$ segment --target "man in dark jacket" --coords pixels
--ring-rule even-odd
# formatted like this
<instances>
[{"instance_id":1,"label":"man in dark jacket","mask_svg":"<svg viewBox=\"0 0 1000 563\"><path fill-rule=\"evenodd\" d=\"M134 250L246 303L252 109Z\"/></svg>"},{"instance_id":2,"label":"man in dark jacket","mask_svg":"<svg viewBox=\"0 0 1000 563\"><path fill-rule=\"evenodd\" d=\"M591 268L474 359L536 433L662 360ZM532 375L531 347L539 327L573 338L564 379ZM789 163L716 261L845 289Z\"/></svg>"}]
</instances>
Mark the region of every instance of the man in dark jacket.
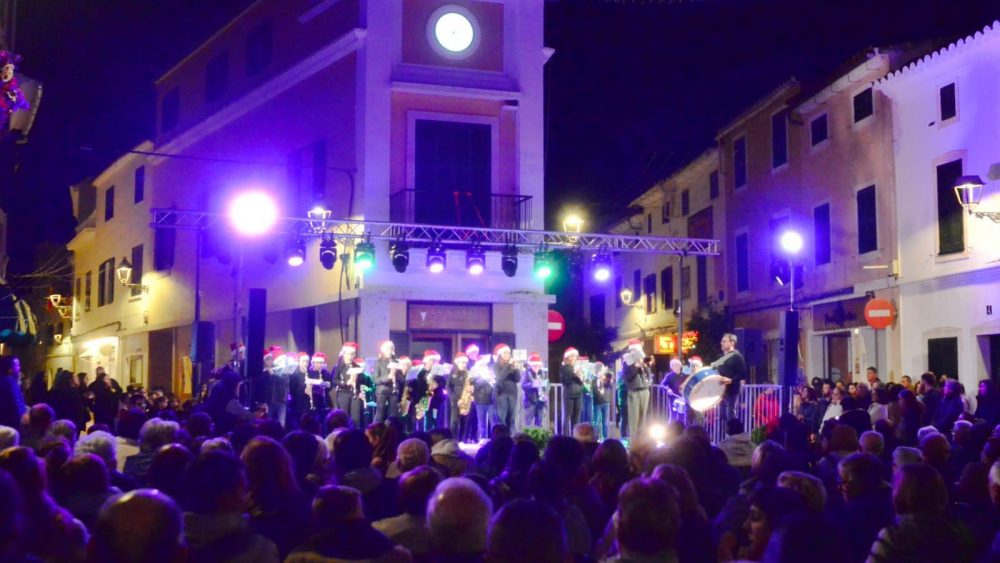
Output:
<instances>
[{"instance_id":1,"label":"man in dark jacket","mask_svg":"<svg viewBox=\"0 0 1000 563\"><path fill-rule=\"evenodd\" d=\"M88 390L93 396L93 411L95 424L105 424L110 428L114 428L114 423L117 417L121 395L114 390L104 368L99 366L95 371L96 375L95 381L88 386Z\"/></svg>"},{"instance_id":2,"label":"man in dark jacket","mask_svg":"<svg viewBox=\"0 0 1000 563\"><path fill-rule=\"evenodd\" d=\"M470 373L471 380L474 387L473 393L476 413L477 433L479 440L485 440L489 438L490 425L489 414L493 401L494 387L493 374L485 363L485 357L484 361L473 367Z\"/></svg>"},{"instance_id":3,"label":"man in dark jacket","mask_svg":"<svg viewBox=\"0 0 1000 563\"><path fill-rule=\"evenodd\" d=\"M460 351L453 359L453 369L447 379L447 393L449 405L449 427L455 440L462 441L465 434L464 418L460 412L460 401L465 391L466 385L471 385L468 375L468 356Z\"/></svg>"},{"instance_id":4,"label":"man in dark jacket","mask_svg":"<svg viewBox=\"0 0 1000 563\"><path fill-rule=\"evenodd\" d=\"M629 437L634 439L645 425L649 402L649 383L652 379L649 369L643 360L642 351L642 340L632 338L629 342L629 352L626 356L626 364L624 368L625 380L627 386L628 418ZM632 361L627 360L631 354Z\"/></svg>"},{"instance_id":5,"label":"man in dark jacket","mask_svg":"<svg viewBox=\"0 0 1000 563\"><path fill-rule=\"evenodd\" d=\"M310 362L310 358L307 353L303 352L298 354L296 368L288 375L288 396L289 396L286 419L287 427L290 430L298 429L300 417L309 410L309 400L310 398L306 392L306 379Z\"/></svg>"},{"instance_id":6,"label":"man in dark jacket","mask_svg":"<svg viewBox=\"0 0 1000 563\"><path fill-rule=\"evenodd\" d=\"M726 333L721 340L722 357L710 365L715 368L723 378L726 388L720 408L722 409L722 419L727 421L735 416L736 406L739 397L740 387L746 376L746 367L744 359L740 351L735 348L738 340L736 334Z\"/></svg>"},{"instance_id":7,"label":"man in dark jacket","mask_svg":"<svg viewBox=\"0 0 1000 563\"><path fill-rule=\"evenodd\" d=\"M950 433L955 422L965 410L965 406L961 396L961 390L960 383L956 380L949 380L945 383L943 397L938 406L932 421L932 425L945 435Z\"/></svg>"},{"instance_id":8,"label":"man in dark jacket","mask_svg":"<svg viewBox=\"0 0 1000 563\"><path fill-rule=\"evenodd\" d=\"M576 369L575 364L579 357L578 351L574 347L569 347L564 351L563 362L560 368L560 382L563 384L567 431L571 431L580 420L582 409L583 381Z\"/></svg>"},{"instance_id":9,"label":"man in dark jacket","mask_svg":"<svg viewBox=\"0 0 1000 563\"><path fill-rule=\"evenodd\" d=\"M523 404L525 415L525 426L541 427L543 422L546 399L545 383L541 371L542 363L540 353L531 353L528 358L526 370L521 385L524 393Z\"/></svg>"},{"instance_id":10,"label":"man in dark jacket","mask_svg":"<svg viewBox=\"0 0 1000 563\"><path fill-rule=\"evenodd\" d=\"M838 465L838 482L844 502L838 520L845 528L851 560L859 562L865 561L871 547L882 528L892 523L895 516L892 501L892 488L882 480L882 463L873 455L861 453L854 453L841 460Z\"/></svg>"},{"instance_id":11,"label":"man in dark jacket","mask_svg":"<svg viewBox=\"0 0 1000 563\"><path fill-rule=\"evenodd\" d=\"M19 430L21 426L21 420L26 408L19 384L20 366L19 359L15 356L0 357L0 425L7 426Z\"/></svg>"},{"instance_id":12,"label":"man in dark jacket","mask_svg":"<svg viewBox=\"0 0 1000 563\"><path fill-rule=\"evenodd\" d=\"M918 397L924 406L924 414L922 424L927 425L932 424L935 419L937 410L942 400L942 394L937 388L937 378L935 374L931 372L926 372L920 376L922 377L918 386Z\"/></svg>"},{"instance_id":13,"label":"man in dark jacket","mask_svg":"<svg viewBox=\"0 0 1000 563\"><path fill-rule=\"evenodd\" d=\"M509 428L514 428L517 406L518 383L522 380L520 372L511 360L511 348L505 344L500 344L495 347L494 354L496 361L494 368L496 376L496 392L497 414L500 424L504 424Z\"/></svg>"},{"instance_id":14,"label":"man in dark jacket","mask_svg":"<svg viewBox=\"0 0 1000 563\"><path fill-rule=\"evenodd\" d=\"M600 440L604 440L608 438L608 420L610 412L610 404L614 397L614 387L611 374L601 361L595 364L595 377L593 385L594 419L594 425L598 432Z\"/></svg>"},{"instance_id":15,"label":"man in dark jacket","mask_svg":"<svg viewBox=\"0 0 1000 563\"><path fill-rule=\"evenodd\" d=\"M399 416L399 407L398 403L399 391L405 382L405 375L397 368L396 363L394 343L388 339L380 343L378 358L376 362L374 373L376 411L375 422L383 422L390 417Z\"/></svg>"}]
</instances>

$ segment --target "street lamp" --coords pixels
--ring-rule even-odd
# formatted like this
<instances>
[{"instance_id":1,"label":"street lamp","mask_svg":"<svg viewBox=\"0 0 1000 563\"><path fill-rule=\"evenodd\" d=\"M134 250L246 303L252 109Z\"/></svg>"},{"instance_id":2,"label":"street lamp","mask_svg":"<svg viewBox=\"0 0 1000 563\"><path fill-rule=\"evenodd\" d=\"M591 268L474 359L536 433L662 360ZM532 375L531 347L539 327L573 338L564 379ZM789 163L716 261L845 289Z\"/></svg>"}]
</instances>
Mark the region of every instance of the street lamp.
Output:
<instances>
[{"instance_id":1,"label":"street lamp","mask_svg":"<svg viewBox=\"0 0 1000 563\"><path fill-rule=\"evenodd\" d=\"M143 285L140 283L132 283L133 266L131 264L127 259L123 257L116 271L117 277L120 283L128 289L139 288L141 292L146 293L150 292L148 286Z\"/></svg>"},{"instance_id":2,"label":"street lamp","mask_svg":"<svg viewBox=\"0 0 1000 563\"><path fill-rule=\"evenodd\" d=\"M256 237L268 233L277 221L278 215L277 207L273 199L266 193L262 191L249 191L236 196L231 202L227 213L231 223L238 233L250 237Z\"/></svg>"},{"instance_id":3,"label":"street lamp","mask_svg":"<svg viewBox=\"0 0 1000 563\"><path fill-rule=\"evenodd\" d=\"M981 178L977 175L966 175L958 178L954 186L956 196L960 204L967 210L969 214L978 218L987 218L995 222L1000 223L1000 211L976 211L981 202L985 184Z\"/></svg>"},{"instance_id":4,"label":"street lamp","mask_svg":"<svg viewBox=\"0 0 1000 563\"><path fill-rule=\"evenodd\" d=\"M627 307L631 306L634 295L631 289L626 287L622 289L619 296L622 303L624 305Z\"/></svg>"},{"instance_id":5,"label":"street lamp","mask_svg":"<svg viewBox=\"0 0 1000 563\"><path fill-rule=\"evenodd\" d=\"M790 311L795 309L794 297L795 287L795 263L794 259L801 251L804 245L803 237L796 231L789 230L784 232L779 239L781 248L785 255L789 263L790 281Z\"/></svg>"},{"instance_id":6,"label":"street lamp","mask_svg":"<svg viewBox=\"0 0 1000 563\"><path fill-rule=\"evenodd\" d=\"M584 222L583 218L579 215L575 213L568 213L563 221L563 230L568 233L581 233Z\"/></svg>"},{"instance_id":7,"label":"street lamp","mask_svg":"<svg viewBox=\"0 0 1000 563\"><path fill-rule=\"evenodd\" d=\"M323 207L320 203L311 208L307 213L307 217L309 221L310 229L315 233L321 233L325 230L325 226L324 222L330 219L332 211Z\"/></svg>"}]
</instances>

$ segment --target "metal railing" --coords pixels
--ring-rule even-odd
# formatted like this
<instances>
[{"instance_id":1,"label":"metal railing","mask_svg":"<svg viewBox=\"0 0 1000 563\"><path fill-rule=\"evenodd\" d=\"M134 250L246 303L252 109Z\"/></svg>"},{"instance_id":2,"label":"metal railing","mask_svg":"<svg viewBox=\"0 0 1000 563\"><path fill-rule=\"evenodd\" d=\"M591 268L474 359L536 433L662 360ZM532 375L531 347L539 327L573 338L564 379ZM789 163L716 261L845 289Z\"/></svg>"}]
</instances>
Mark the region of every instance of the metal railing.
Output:
<instances>
[{"instance_id":1,"label":"metal railing","mask_svg":"<svg viewBox=\"0 0 1000 563\"><path fill-rule=\"evenodd\" d=\"M739 398L733 415L742 421L747 432L767 424L781 415L781 404L785 397L783 386L772 384L743 384L740 388ZM672 409L675 398L668 393L664 387L654 385L651 389L650 408L650 420L665 424L678 415L677 411L684 412L681 404L677 410ZM693 422L688 420L688 424L698 424L706 428L712 442L717 443L725 439L727 421L723 420L721 407L715 407L703 413L695 413Z\"/></svg>"},{"instance_id":2,"label":"metal railing","mask_svg":"<svg viewBox=\"0 0 1000 563\"><path fill-rule=\"evenodd\" d=\"M516 194L488 194L489 200L487 205L485 194L478 196L471 192L456 192L447 193L423 191L412 189L403 189L390 195L390 217L393 222L415 223L522 230L531 228L531 196ZM425 205L431 200L432 205Z\"/></svg>"}]
</instances>

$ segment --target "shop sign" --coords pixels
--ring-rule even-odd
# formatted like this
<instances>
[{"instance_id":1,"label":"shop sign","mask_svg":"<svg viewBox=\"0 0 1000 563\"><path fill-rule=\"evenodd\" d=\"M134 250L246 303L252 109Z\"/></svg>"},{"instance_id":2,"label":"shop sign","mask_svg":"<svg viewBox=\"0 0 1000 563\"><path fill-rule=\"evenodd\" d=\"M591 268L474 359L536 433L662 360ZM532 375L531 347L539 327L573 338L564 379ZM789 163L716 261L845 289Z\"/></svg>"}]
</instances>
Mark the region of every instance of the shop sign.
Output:
<instances>
[{"instance_id":1,"label":"shop sign","mask_svg":"<svg viewBox=\"0 0 1000 563\"><path fill-rule=\"evenodd\" d=\"M818 332L825 331L831 331L858 328L866 326L864 309L867 301L865 297L854 298L816 305L812 306L813 320L813 330Z\"/></svg>"}]
</instances>

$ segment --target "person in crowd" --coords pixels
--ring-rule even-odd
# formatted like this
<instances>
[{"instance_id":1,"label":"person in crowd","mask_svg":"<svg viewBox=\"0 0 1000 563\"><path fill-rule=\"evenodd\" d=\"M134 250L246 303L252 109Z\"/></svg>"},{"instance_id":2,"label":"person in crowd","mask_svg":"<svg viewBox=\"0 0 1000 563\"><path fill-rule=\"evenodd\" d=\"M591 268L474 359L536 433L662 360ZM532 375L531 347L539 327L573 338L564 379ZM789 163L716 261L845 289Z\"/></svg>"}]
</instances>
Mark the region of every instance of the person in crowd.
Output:
<instances>
[{"instance_id":1,"label":"person in crowd","mask_svg":"<svg viewBox=\"0 0 1000 563\"><path fill-rule=\"evenodd\" d=\"M676 492L662 479L638 477L626 483L618 494L617 508L612 519L612 528L619 552L619 556L609 561L677 561L676 541L677 532L680 526L680 509Z\"/></svg>"},{"instance_id":2,"label":"person in crowd","mask_svg":"<svg viewBox=\"0 0 1000 563\"><path fill-rule=\"evenodd\" d=\"M57 419L64 419L72 421L80 427L84 426L89 419L89 414L87 410L81 390L78 386L78 381L72 372L64 371L57 376L49 393L48 400L54 411Z\"/></svg>"},{"instance_id":3,"label":"person in crowd","mask_svg":"<svg viewBox=\"0 0 1000 563\"><path fill-rule=\"evenodd\" d=\"M961 384L956 380L949 380L944 384L943 391L943 395L936 410L931 423L938 431L946 434L950 433L955 422L966 410L965 404L962 398Z\"/></svg>"},{"instance_id":4,"label":"person in crowd","mask_svg":"<svg viewBox=\"0 0 1000 563\"><path fill-rule=\"evenodd\" d=\"M586 458L590 459L599 446L597 433L593 425L587 422L580 422L573 429L573 437L580 443Z\"/></svg>"},{"instance_id":5,"label":"person in crowd","mask_svg":"<svg viewBox=\"0 0 1000 563\"><path fill-rule=\"evenodd\" d=\"M563 362L560 367L560 381L563 385L564 395L564 407L566 415L566 428L573 428L580 422L582 410L583 381L576 364L580 354L574 347L569 347L564 351Z\"/></svg>"},{"instance_id":6,"label":"person in crowd","mask_svg":"<svg viewBox=\"0 0 1000 563\"><path fill-rule=\"evenodd\" d=\"M311 502L319 488L326 481L323 472L323 466L326 460L326 456L320 446L321 440L316 436L300 430L289 433L283 440L282 444L292 460L295 480L306 502Z\"/></svg>"},{"instance_id":7,"label":"person in crowd","mask_svg":"<svg viewBox=\"0 0 1000 563\"><path fill-rule=\"evenodd\" d=\"M368 523L359 491L350 487L328 485L320 489L312 505L312 528L316 532L301 544L285 559L285 563L309 563L317 561L370 561L374 563L407 563L413 560L405 548L394 545L392 541Z\"/></svg>"},{"instance_id":8,"label":"person in crowd","mask_svg":"<svg viewBox=\"0 0 1000 563\"><path fill-rule=\"evenodd\" d=\"M282 558L288 555L296 544L303 539L302 535L308 524L308 506L296 480L291 457L279 443L269 437L259 436L250 440L242 452L241 459L245 468L247 487L248 511L253 529L276 544Z\"/></svg>"},{"instance_id":9,"label":"person in crowd","mask_svg":"<svg viewBox=\"0 0 1000 563\"><path fill-rule=\"evenodd\" d=\"M652 478L661 480L672 486L677 493L680 521L677 534L676 546L679 563L693 563L701 561L710 561L715 555L714 546L711 534L711 525L704 509L701 505L694 484L686 470L678 466L667 464L662 464L655 467L652 473Z\"/></svg>"},{"instance_id":10,"label":"person in crowd","mask_svg":"<svg viewBox=\"0 0 1000 563\"><path fill-rule=\"evenodd\" d=\"M750 435L745 431L743 422L740 419L734 418L727 421L726 430L726 437L719 443L718 447L725 454L729 464L738 469L748 470L750 466L754 448Z\"/></svg>"},{"instance_id":11,"label":"person in crowd","mask_svg":"<svg viewBox=\"0 0 1000 563\"><path fill-rule=\"evenodd\" d=\"M889 397L888 390L883 386L878 386L872 389L872 400L867 409L873 427L879 420L884 420L889 418L888 406L889 402Z\"/></svg>"},{"instance_id":12,"label":"person in crowd","mask_svg":"<svg viewBox=\"0 0 1000 563\"><path fill-rule=\"evenodd\" d=\"M532 499L544 503L556 511L563 520L566 531L569 550L575 558L586 558L592 551L592 527L582 510L570 497L571 488L575 485L569 481L575 472L571 472L567 469L574 463L568 459L569 455L551 455L556 453L569 454L569 448L552 448L551 440L543 460L534 464L528 473L528 489ZM602 517L600 527L602 528L607 519ZM602 512L599 504L595 512ZM579 452L578 444L575 452ZM595 499L600 504L600 498ZM592 487L587 488L593 492Z\"/></svg>"},{"instance_id":13,"label":"person in crowd","mask_svg":"<svg viewBox=\"0 0 1000 563\"><path fill-rule=\"evenodd\" d=\"M593 385L594 419L594 424L599 434L600 439L604 440L609 438L608 429L610 413L610 406L614 399L614 386L612 374L602 363L596 363L595 368L596 374Z\"/></svg>"},{"instance_id":14,"label":"person in crowd","mask_svg":"<svg viewBox=\"0 0 1000 563\"><path fill-rule=\"evenodd\" d=\"M334 473L332 484L355 488L362 494L365 516L372 521L381 519L396 514L394 483L386 480L379 471L371 467L372 457L372 448L361 430L346 430L339 434L335 440L333 449Z\"/></svg>"},{"instance_id":15,"label":"person in crowd","mask_svg":"<svg viewBox=\"0 0 1000 563\"><path fill-rule=\"evenodd\" d=\"M523 393L523 409L525 414L524 418L526 427L542 427L548 398L548 391L545 378L541 372L542 364L541 356L536 352L529 355L521 385Z\"/></svg>"},{"instance_id":16,"label":"person in crowd","mask_svg":"<svg viewBox=\"0 0 1000 563\"><path fill-rule=\"evenodd\" d=\"M435 443L431 450L431 465L436 468L446 477L459 477L465 475L472 464L472 458L463 452L457 441L449 439L445 439ZM487 467L493 467L494 458L499 466L497 470L488 469L484 472L487 479L498 474L506 463L506 459L513 445L512 439L506 437L509 443L503 451L498 447L491 448L491 455Z\"/></svg>"},{"instance_id":17,"label":"person in crowd","mask_svg":"<svg viewBox=\"0 0 1000 563\"><path fill-rule=\"evenodd\" d=\"M26 409L26 405L19 382L20 372L20 360L15 356L0 356L0 425L16 428L21 428L21 421Z\"/></svg>"},{"instance_id":18,"label":"person in crowd","mask_svg":"<svg viewBox=\"0 0 1000 563\"><path fill-rule=\"evenodd\" d=\"M1000 423L1000 387L990 379L984 379L979 382L976 400L975 418L983 421L991 428Z\"/></svg>"},{"instance_id":19,"label":"person in crowd","mask_svg":"<svg viewBox=\"0 0 1000 563\"><path fill-rule=\"evenodd\" d=\"M278 548L272 541L256 533L245 516L247 505L247 482L242 463L234 455L221 451L213 451L199 455L188 467L185 480L187 491L184 507L184 534L191 551L191 561L238 562L255 562L266 563L280 561Z\"/></svg>"},{"instance_id":20,"label":"person in crowd","mask_svg":"<svg viewBox=\"0 0 1000 563\"><path fill-rule=\"evenodd\" d=\"M844 397L843 391L838 388L834 388L831 393L830 400L822 418L821 424L825 424L829 420L838 418L843 414L844 410L842 404Z\"/></svg>"},{"instance_id":21,"label":"person in crowd","mask_svg":"<svg viewBox=\"0 0 1000 563\"><path fill-rule=\"evenodd\" d=\"M8 426L0 426L0 452L7 448L19 445L20 435L16 429Z\"/></svg>"},{"instance_id":22,"label":"person in crowd","mask_svg":"<svg viewBox=\"0 0 1000 563\"><path fill-rule=\"evenodd\" d=\"M385 429L373 447L373 456L372 465L384 475L387 473L390 466L396 459L398 446L401 440L401 425L388 422L383 424Z\"/></svg>"},{"instance_id":23,"label":"person in crowd","mask_svg":"<svg viewBox=\"0 0 1000 563\"><path fill-rule=\"evenodd\" d=\"M531 468L540 458L540 453L536 444L528 439L515 442L507 463L506 467L501 475L490 482L493 499L499 504L515 498L529 498L528 475Z\"/></svg>"},{"instance_id":24,"label":"person in crowd","mask_svg":"<svg viewBox=\"0 0 1000 563\"><path fill-rule=\"evenodd\" d=\"M466 478L448 478L439 483L432 494L427 506L427 520L432 558L436 561L460 563L481 561L486 550L488 525L493 511L492 501L478 485Z\"/></svg>"},{"instance_id":25,"label":"person in crowd","mask_svg":"<svg viewBox=\"0 0 1000 563\"><path fill-rule=\"evenodd\" d=\"M119 471L124 471L126 459L139 453L139 438L141 429L146 421L146 414L140 409L135 407L120 411L116 426L117 430L116 445L117 466Z\"/></svg>"},{"instance_id":26,"label":"person in crowd","mask_svg":"<svg viewBox=\"0 0 1000 563\"><path fill-rule=\"evenodd\" d=\"M430 554L430 537L426 519L427 505L429 499L442 479L438 471L423 465L405 473L399 479L399 508L402 514L373 522L372 527L385 535L394 543L405 548L416 558L427 558Z\"/></svg>"},{"instance_id":27,"label":"person in crowd","mask_svg":"<svg viewBox=\"0 0 1000 563\"><path fill-rule=\"evenodd\" d=\"M739 397L740 386L746 378L746 364L742 354L736 347L738 342L737 335L730 333L725 333L722 338L720 344L723 355L709 366L716 369L723 378L726 388L722 403L720 405L721 409L720 414L724 420L731 420L737 413L737 404Z\"/></svg>"},{"instance_id":28,"label":"person in crowd","mask_svg":"<svg viewBox=\"0 0 1000 563\"><path fill-rule=\"evenodd\" d=\"M720 541L717 552L719 562L732 561L738 559L750 561L763 561L764 553L773 532L786 517L804 509L805 503L801 495L796 491L790 489L777 487L763 487L752 492L749 497L749 511L744 527L749 543L738 550L734 542L734 536L726 536Z\"/></svg>"},{"instance_id":29,"label":"person in crowd","mask_svg":"<svg viewBox=\"0 0 1000 563\"><path fill-rule=\"evenodd\" d=\"M917 396L911 390L904 390L899 393L900 419L896 429L896 436L900 443L906 446L915 446L918 442L918 438L917 433L925 418L926 404L919 401Z\"/></svg>"},{"instance_id":30,"label":"person in crowd","mask_svg":"<svg viewBox=\"0 0 1000 563\"><path fill-rule=\"evenodd\" d=\"M27 406L32 406L39 403L45 403L48 399L48 384L45 372L39 371L34 374L29 385L25 399Z\"/></svg>"},{"instance_id":31,"label":"person in crowd","mask_svg":"<svg viewBox=\"0 0 1000 563\"><path fill-rule=\"evenodd\" d=\"M958 477L958 473L950 463L950 444L944 435L937 433L929 433L921 439L920 446L923 462L937 470L946 484L954 483Z\"/></svg>"},{"instance_id":32,"label":"person in crowd","mask_svg":"<svg viewBox=\"0 0 1000 563\"><path fill-rule=\"evenodd\" d=\"M88 386L88 390L93 396L93 411L95 424L104 424L112 427L118 415L119 405L121 398L121 393L113 388L109 377L104 368L99 366L95 371L95 381Z\"/></svg>"},{"instance_id":33,"label":"person in crowd","mask_svg":"<svg viewBox=\"0 0 1000 563\"><path fill-rule=\"evenodd\" d=\"M869 366L866 370L866 379L869 389L873 390L878 387L881 387L883 384L879 377L878 369L874 366Z\"/></svg>"},{"instance_id":34,"label":"person in crowd","mask_svg":"<svg viewBox=\"0 0 1000 563\"><path fill-rule=\"evenodd\" d=\"M846 527L846 538L850 542L849 553L852 561L864 561L873 542L881 529L890 524L893 520L892 493L890 486L883 481L883 465L875 456L863 453L855 453L841 460L838 466L838 485L844 502L838 513L837 520Z\"/></svg>"},{"instance_id":35,"label":"person in crowd","mask_svg":"<svg viewBox=\"0 0 1000 563\"><path fill-rule=\"evenodd\" d=\"M497 417L500 424L504 424L509 428L513 428L516 420L518 388L522 375L520 371L511 359L511 348L505 344L498 344L494 350L494 356L496 360L493 367L495 375L496 387L496 401Z\"/></svg>"},{"instance_id":36,"label":"person in crowd","mask_svg":"<svg viewBox=\"0 0 1000 563\"><path fill-rule=\"evenodd\" d=\"M634 477L629 466L628 453L621 441L611 439L598 445L592 457L590 485L595 491L604 506L604 511L609 514L614 511L617 495L622 485Z\"/></svg>"},{"instance_id":37,"label":"person in crowd","mask_svg":"<svg viewBox=\"0 0 1000 563\"><path fill-rule=\"evenodd\" d=\"M795 413L799 420L804 423L811 433L818 432L820 423L824 414L817 399L818 393L813 387L803 386L798 389L799 401L798 406Z\"/></svg>"},{"instance_id":38,"label":"person in crowd","mask_svg":"<svg viewBox=\"0 0 1000 563\"><path fill-rule=\"evenodd\" d=\"M173 499L157 490L139 489L114 498L105 504L99 512L88 549L88 560L94 562L119 563L177 563L187 560L188 551L183 539L183 528L182 513Z\"/></svg>"},{"instance_id":39,"label":"person in crowd","mask_svg":"<svg viewBox=\"0 0 1000 563\"><path fill-rule=\"evenodd\" d=\"M937 387L938 383L936 375L929 371L922 374L917 389L918 397L924 407L923 417L921 421L921 425L931 425L935 418L937 409L942 399L942 393Z\"/></svg>"},{"instance_id":40,"label":"person in crowd","mask_svg":"<svg viewBox=\"0 0 1000 563\"><path fill-rule=\"evenodd\" d=\"M176 499L182 498L185 490L184 478L188 467L195 457L188 448L181 444L176 443L165 445L157 449L151 461L147 477L149 487L163 492Z\"/></svg>"},{"instance_id":41,"label":"person in crowd","mask_svg":"<svg viewBox=\"0 0 1000 563\"><path fill-rule=\"evenodd\" d=\"M887 453L884 436L880 433L876 431L865 431L859 438L859 451L873 456L879 460L883 469L882 474L883 478L887 483L891 483L892 479L892 462L891 458Z\"/></svg>"},{"instance_id":42,"label":"person in crowd","mask_svg":"<svg viewBox=\"0 0 1000 563\"><path fill-rule=\"evenodd\" d=\"M823 513L827 506L827 491L822 481L813 475L801 471L790 470L779 473L776 486L797 491L802 497L805 503L805 508L814 513Z\"/></svg>"},{"instance_id":43,"label":"person in crowd","mask_svg":"<svg viewBox=\"0 0 1000 563\"><path fill-rule=\"evenodd\" d=\"M311 357L306 352L301 352L295 356L296 363L288 372L287 378L288 390L288 397L285 421L287 429L292 430L297 429L303 415L309 413L311 398L306 389L306 381Z\"/></svg>"},{"instance_id":44,"label":"person in crowd","mask_svg":"<svg viewBox=\"0 0 1000 563\"><path fill-rule=\"evenodd\" d=\"M100 457L93 454L82 454L74 457L64 464L60 469L65 495L60 501L60 505L67 510L87 528L91 529L95 526L100 508L111 497L122 492L112 487L105 464Z\"/></svg>"},{"instance_id":45,"label":"person in crowd","mask_svg":"<svg viewBox=\"0 0 1000 563\"><path fill-rule=\"evenodd\" d=\"M137 487L135 481L118 470L117 442L116 438L106 431L96 431L83 436L76 442L74 450L75 455L93 454L99 457L105 464L111 485L123 492L127 492Z\"/></svg>"},{"instance_id":46,"label":"person in crowd","mask_svg":"<svg viewBox=\"0 0 1000 563\"><path fill-rule=\"evenodd\" d=\"M48 435L49 426L55 421L55 414L53 409L47 404L41 403L31 407L28 412L27 426L24 427L20 443L37 451L43 439ZM20 427L20 422L14 427Z\"/></svg>"},{"instance_id":47,"label":"person in crowd","mask_svg":"<svg viewBox=\"0 0 1000 563\"><path fill-rule=\"evenodd\" d=\"M150 464L157 449L165 445L178 442L180 428L177 422L153 418L144 423L139 432L139 453L127 458L122 472L133 479L141 486L145 484Z\"/></svg>"},{"instance_id":48,"label":"person in crowd","mask_svg":"<svg viewBox=\"0 0 1000 563\"><path fill-rule=\"evenodd\" d=\"M837 483L838 475L838 465L843 459L859 450L858 435L854 428L846 425L835 425L826 446L826 453L820 460L818 464L818 475L825 483L831 500L837 502L840 496L837 492L839 488Z\"/></svg>"},{"instance_id":49,"label":"person in crowd","mask_svg":"<svg viewBox=\"0 0 1000 563\"><path fill-rule=\"evenodd\" d=\"M221 434L230 432L239 424L250 421L253 417L252 413L245 408L239 401L240 389L243 383L241 376L235 373L226 373L211 389L205 405L205 411L211 416L214 423L216 432Z\"/></svg>"},{"instance_id":50,"label":"person in crowd","mask_svg":"<svg viewBox=\"0 0 1000 563\"><path fill-rule=\"evenodd\" d=\"M895 475L893 489L893 504L896 515L895 521L881 530L871 546L868 561L879 563L927 561L971 562L973 558L973 546L971 536L964 526L947 512L948 492L945 482L934 468L926 464L912 464L901 467Z\"/></svg>"},{"instance_id":51,"label":"person in crowd","mask_svg":"<svg viewBox=\"0 0 1000 563\"><path fill-rule=\"evenodd\" d=\"M390 466L386 474L386 478L395 479L399 477L403 474L420 466L429 464L430 458L430 448L427 443L420 439L411 437L402 441L397 448L396 459Z\"/></svg>"},{"instance_id":52,"label":"person in crowd","mask_svg":"<svg viewBox=\"0 0 1000 563\"><path fill-rule=\"evenodd\" d=\"M521 563L566 563L570 561L565 531L562 522L553 509L540 502L528 499L517 499L503 506L494 517L491 523L488 535L485 562L490 563L523 562Z\"/></svg>"}]
</instances>

